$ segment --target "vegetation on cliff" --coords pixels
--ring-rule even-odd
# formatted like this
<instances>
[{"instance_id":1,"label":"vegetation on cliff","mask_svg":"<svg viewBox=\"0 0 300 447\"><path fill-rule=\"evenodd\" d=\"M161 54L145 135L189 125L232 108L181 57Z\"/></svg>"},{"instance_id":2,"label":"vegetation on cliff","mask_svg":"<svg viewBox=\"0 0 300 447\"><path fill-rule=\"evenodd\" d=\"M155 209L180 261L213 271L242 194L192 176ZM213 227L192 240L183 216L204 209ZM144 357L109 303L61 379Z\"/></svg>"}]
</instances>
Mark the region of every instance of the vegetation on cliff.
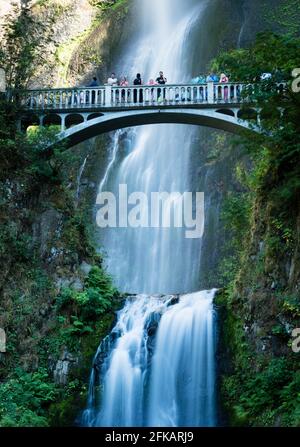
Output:
<instances>
[{"instance_id":1,"label":"vegetation on cliff","mask_svg":"<svg viewBox=\"0 0 300 447\"><path fill-rule=\"evenodd\" d=\"M19 131L17 123L22 113L17 97L12 98L2 95L0 99L0 255L2 268L0 275L0 327L5 329L7 338L6 353L0 354L0 426L28 426L73 425L79 408L83 407L86 394L86 385L93 355L101 339L106 336L114 321L116 309L121 305L122 300L102 266L102 259L95 251L90 229L86 203L80 206L75 202L76 174L77 158L60 144L55 144L55 129L39 130L25 134ZM2 43L0 54L0 64L8 70L8 88L25 88L43 59L43 48L51 38L47 27L40 28L39 21L25 5L19 13L6 19L6 38ZM46 149L50 141L54 144L51 151Z\"/></svg>"},{"instance_id":2,"label":"vegetation on cliff","mask_svg":"<svg viewBox=\"0 0 300 447\"><path fill-rule=\"evenodd\" d=\"M300 425L300 404L299 355L291 350L292 330L300 325L300 262L299 241L300 147L299 143L300 127L300 96L293 88L292 70L300 65L300 38L290 36L282 36L271 33L261 33L251 48L231 51L220 55L214 62L215 68L221 68L231 75L232 80L259 80L262 73L271 72L273 77L260 83L261 88L257 90L250 87L244 92L261 110L261 123L265 131L264 135L242 139L243 147L251 161L251 169L248 162L238 164L237 177L244 186L244 190L238 194L228 196L223 212L223 219L232 236L231 242L221 267L221 273L226 286L217 299L224 322L221 338L222 351L230 353L230 360L225 361L223 355L223 399L233 425ZM278 84L281 80L287 82L287 88L278 90ZM249 113L245 107L244 114Z\"/></svg>"}]
</instances>

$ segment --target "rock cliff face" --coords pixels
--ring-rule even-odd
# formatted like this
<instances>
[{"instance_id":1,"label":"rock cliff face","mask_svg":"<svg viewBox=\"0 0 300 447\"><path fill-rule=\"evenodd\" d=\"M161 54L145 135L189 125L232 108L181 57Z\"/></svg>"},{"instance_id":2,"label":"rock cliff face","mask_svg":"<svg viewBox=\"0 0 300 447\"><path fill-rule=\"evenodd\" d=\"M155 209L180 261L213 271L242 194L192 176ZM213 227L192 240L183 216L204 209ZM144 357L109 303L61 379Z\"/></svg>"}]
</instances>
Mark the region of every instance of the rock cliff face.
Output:
<instances>
[{"instance_id":1,"label":"rock cliff face","mask_svg":"<svg viewBox=\"0 0 300 447\"><path fill-rule=\"evenodd\" d=\"M34 15L42 21L49 23L52 29L51 42L46 46L44 58L47 62L46 66L40 67L31 83L31 88L52 87L68 87L89 82L92 75L96 73L106 75L107 62L111 56L112 48L118 46L120 39L124 36L123 31L124 20L128 11L127 6L127 0L101 0L97 1L83 0L37 0L28 2ZM14 1L8 1L0 7L0 24L4 20L6 14L12 13Z\"/></svg>"},{"instance_id":2,"label":"rock cliff face","mask_svg":"<svg viewBox=\"0 0 300 447\"><path fill-rule=\"evenodd\" d=\"M32 87L36 87L41 83L45 86L57 87L62 86L71 86L71 79L67 79L66 73L72 55L77 49L85 35L89 33L97 16L97 8L93 7L88 0L51 0L49 3L37 2L33 7L34 12L42 19L48 20L52 17L53 25L52 43L49 45L47 57L48 61L47 67L41 70Z\"/></svg>"}]
</instances>

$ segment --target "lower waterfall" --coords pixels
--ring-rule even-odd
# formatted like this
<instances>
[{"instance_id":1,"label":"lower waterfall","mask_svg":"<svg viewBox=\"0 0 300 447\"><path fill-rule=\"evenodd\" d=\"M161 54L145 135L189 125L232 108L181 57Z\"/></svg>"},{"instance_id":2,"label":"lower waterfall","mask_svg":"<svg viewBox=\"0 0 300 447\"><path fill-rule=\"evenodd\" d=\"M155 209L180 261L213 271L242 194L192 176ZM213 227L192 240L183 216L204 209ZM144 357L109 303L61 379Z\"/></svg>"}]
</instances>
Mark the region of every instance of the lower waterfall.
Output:
<instances>
[{"instance_id":1,"label":"lower waterfall","mask_svg":"<svg viewBox=\"0 0 300 447\"><path fill-rule=\"evenodd\" d=\"M95 356L90 385L88 407L83 413L82 422L85 426L127 427L150 426L164 426L168 427L185 426L216 426L215 385L215 333L213 301L216 290L183 295L161 296L152 296L142 295L128 298L124 308L119 312L117 322L111 334L102 342Z\"/></svg>"}]
</instances>

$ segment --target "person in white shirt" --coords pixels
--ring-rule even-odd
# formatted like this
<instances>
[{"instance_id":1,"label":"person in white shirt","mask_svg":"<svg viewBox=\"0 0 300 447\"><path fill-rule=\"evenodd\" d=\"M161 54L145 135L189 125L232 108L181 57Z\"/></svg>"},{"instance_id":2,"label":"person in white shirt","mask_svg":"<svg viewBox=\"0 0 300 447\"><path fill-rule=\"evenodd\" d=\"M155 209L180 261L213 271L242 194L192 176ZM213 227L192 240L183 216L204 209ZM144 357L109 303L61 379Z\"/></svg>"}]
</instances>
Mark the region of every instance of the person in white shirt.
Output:
<instances>
[{"instance_id":1,"label":"person in white shirt","mask_svg":"<svg viewBox=\"0 0 300 447\"><path fill-rule=\"evenodd\" d=\"M110 77L108 79L107 84L111 86L117 86L118 84L118 80L115 74L116 73L112 73Z\"/></svg>"}]
</instances>

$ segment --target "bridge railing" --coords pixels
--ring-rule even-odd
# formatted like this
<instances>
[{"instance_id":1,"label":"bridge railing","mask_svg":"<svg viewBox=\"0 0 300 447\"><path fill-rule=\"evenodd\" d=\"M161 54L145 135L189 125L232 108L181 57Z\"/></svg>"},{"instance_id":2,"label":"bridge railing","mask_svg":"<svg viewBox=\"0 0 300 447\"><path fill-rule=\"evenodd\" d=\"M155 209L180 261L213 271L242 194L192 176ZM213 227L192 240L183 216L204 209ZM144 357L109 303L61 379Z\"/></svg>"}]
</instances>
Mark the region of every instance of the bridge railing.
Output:
<instances>
[{"instance_id":1,"label":"bridge railing","mask_svg":"<svg viewBox=\"0 0 300 447\"><path fill-rule=\"evenodd\" d=\"M149 105L172 104L196 104L203 103L212 104L220 102L224 102L236 103L241 100L242 84L218 84L208 83L206 84L167 85L154 86L128 87L113 87L111 90L111 106L126 105Z\"/></svg>"},{"instance_id":2,"label":"bridge railing","mask_svg":"<svg viewBox=\"0 0 300 447\"><path fill-rule=\"evenodd\" d=\"M199 84L161 85L130 86L126 87L117 86L113 87L109 86L103 86L91 88L57 89L48 89L30 90L19 94L19 98L23 106L30 110L51 110L104 108L115 107L134 107L170 105L240 103L242 100L242 91L245 85L241 83L214 83Z\"/></svg>"},{"instance_id":3,"label":"bridge railing","mask_svg":"<svg viewBox=\"0 0 300 447\"><path fill-rule=\"evenodd\" d=\"M95 88L87 88L65 89L52 89L30 90L20 94L20 101L23 106L31 110L42 110L79 108L90 107L91 105L101 107L105 107L105 87L99 87Z\"/></svg>"}]
</instances>

